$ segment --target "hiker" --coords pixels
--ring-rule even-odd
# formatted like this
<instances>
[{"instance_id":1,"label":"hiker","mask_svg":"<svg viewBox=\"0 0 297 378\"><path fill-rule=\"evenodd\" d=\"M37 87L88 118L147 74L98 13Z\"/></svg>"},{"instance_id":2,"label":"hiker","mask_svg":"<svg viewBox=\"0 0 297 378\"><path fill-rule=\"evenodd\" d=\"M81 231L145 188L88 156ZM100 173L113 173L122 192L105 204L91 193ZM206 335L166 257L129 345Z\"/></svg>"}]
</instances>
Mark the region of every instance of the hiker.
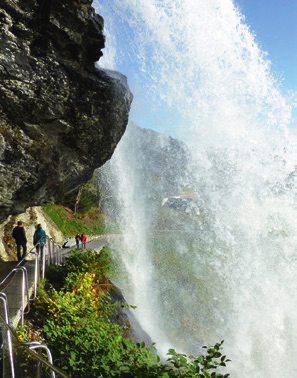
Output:
<instances>
[{"instance_id":1,"label":"hiker","mask_svg":"<svg viewBox=\"0 0 297 378\"><path fill-rule=\"evenodd\" d=\"M79 233L77 233L76 237L75 235L76 247L79 248L79 243L81 239L81 237Z\"/></svg>"},{"instance_id":2,"label":"hiker","mask_svg":"<svg viewBox=\"0 0 297 378\"><path fill-rule=\"evenodd\" d=\"M41 224L38 224L35 232L33 238L33 245L36 246L36 252L39 254L40 251L40 259L42 262L43 258L43 255L44 245L46 242L46 233L42 228Z\"/></svg>"},{"instance_id":3,"label":"hiker","mask_svg":"<svg viewBox=\"0 0 297 378\"><path fill-rule=\"evenodd\" d=\"M82 247L84 247L85 249L86 245L87 238L85 234L81 234L81 237Z\"/></svg>"},{"instance_id":4,"label":"hiker","mask_svg":"<svg viewBox=\"0 0 297 378\"><path fill-rule=\"evenodd\" d=\"M26 256L27 246L27 241L24 227L23 226L23 222L18 220L17 225L13 230L13 231L12 235L15 240L17 247L17 257L18 261L20 261ZM21 246L23 251L22 257L21 254Z\"/></svg>"}]
</instances>

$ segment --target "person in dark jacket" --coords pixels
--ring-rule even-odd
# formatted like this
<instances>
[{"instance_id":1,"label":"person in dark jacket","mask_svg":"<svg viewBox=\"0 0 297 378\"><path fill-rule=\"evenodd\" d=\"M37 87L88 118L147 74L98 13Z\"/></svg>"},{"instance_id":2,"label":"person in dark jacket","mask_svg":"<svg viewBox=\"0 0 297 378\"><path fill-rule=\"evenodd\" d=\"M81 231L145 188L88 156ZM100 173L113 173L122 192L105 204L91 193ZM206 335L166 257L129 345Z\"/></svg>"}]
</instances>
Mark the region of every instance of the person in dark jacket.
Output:
<instances>
[{"instance_id":1,"label":"person in dark jacket","mask_svg":"<svg viewBox=\"0 0 297 378\"><path fill-rule=\"evenodd\" d=\"M75 237L76 245L77 248L79 248L79 244L81 239L81 237L79 233L77 233Z\"/></svg>"},{"instance_id":2,"label":"person in dark jacket","mask_svg":"<svg viewBox=\"0 0 297 378\"><path fill-rule=\"evenodd\" d=\"M41 224L38 224L35 232L33 238L33 243L35 247L36 245L36 252L41 255L39 255L41 262L43 258L44 243L45 244L46 242L46 233L42 228Z\"/></svg>"},{"instance_id":3,"label":"person in dark jacket","mask_svg":"<svg viewBox=\"0 0 297 378\"><path fill-rule=\"evenodd\" d=\"M22 221L18 221L17 224L17 225L13 230L13 231L12 235L15 240L17 247L17 257L18 261L20 261L26 256L27 248L27 240L25 231ZM21 256L21 248L22 246L23 253Z\"/></svg>"}]
</instances>

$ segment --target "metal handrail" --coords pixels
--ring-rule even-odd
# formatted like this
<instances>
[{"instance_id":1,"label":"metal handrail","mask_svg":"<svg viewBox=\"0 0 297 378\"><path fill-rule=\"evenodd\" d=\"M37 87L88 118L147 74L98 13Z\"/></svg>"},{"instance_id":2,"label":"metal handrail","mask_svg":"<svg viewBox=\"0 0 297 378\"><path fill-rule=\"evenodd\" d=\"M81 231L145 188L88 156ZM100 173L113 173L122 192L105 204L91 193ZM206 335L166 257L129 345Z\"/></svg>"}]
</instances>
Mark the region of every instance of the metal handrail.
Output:
<instances>
[{"instance_id":1,"label":"metal handrail","mask_svg":"<svg viewBox=\"0 0 297 378\"><path fill-rule=\"evenodd\" d=\"M46 345L42 345L40 342L34 341L28 341L30 342L25 342L21 344L24 345L28 345L30 349L35 351L35 349L45 349L46 353L47 353L47 357L50 364L53 365L53 361L52 356L50 350ZM37 377L35 378L40 378L40 364L38 364L37 375ZM51 370L52 378L56 378L55 372L52 369L52 372ZM29 346L30 345L32 346Z\"/></svg>"},{"instance_id":2,"label":"metal handrail","mask_svg":"<svg viewBox=\"0 0 297 378\"><path fill-rule=\"evenodd\" d=\"M22 321L21 330L24 324L25 304L25 289L27 296L28 313L30 309L30 301L32 301L36 298L37 294L37 287L40 281L39 270L39 254L35 250L37 245L41 243L40 240L43 238L41 238L22 260L18 262L17 266L11 270L9 274L0 282L0 285L4 284L7 279L15 272L20 271L23 273L22 288L22 306L21 317ZM21 265L29 254L35 255L35 262L34 285L34 296L30 300L29 292L29 288L28 275L26 267ZM58 263L61 261L61 257L59 253L58 254L58 249L61 249L57 243L55 243L54 239L50 238L46 235L45 237L48 242L49 248L48 261L48 265L54 257L54 252L56 249L55 258L55 262ZM42 260L42 279L45 275L45 263L47 251L47 246L45 243L43 254L44 258ZM50 244L53 244L51 249Z\"/></svg>"},{"instance_id":3,"label":"metal handrail","mask_svg":"<svg viewBox=\"0 0 297 378\"><path fill-rule=\"evenodd\" d=\"M8 330L7 329L7 333L8 347L10 360L11 372L12 378L15 378L15 374L13 358L12 345L11 336ZM5 325L6 323L9 327L8 307L8 304L7 297L5 293L1 292L0 294L0 298L4 303L5 321ZM0 315L1 319L4 320L1 314Z\"/></svg>"},{"instance_id":4,"label":"metal handrail","mask_svg":"<svg viewBox=\"0 0 297 378\"><path fill-rule=\"evenodd\" d=\"M27 269L23 266L18 266L14 268L13 268L11 272L0 282L0 285L4 284L5 282L10 276L13 273L17 271L21 271L23 273L22 288L22 307L21 316L22 322L21 329L23 328L24 324L24 314L29 312L30 310L29 297L29 285L28 280ZM28 292L27 293L27 302L28 308L27 312L25 312L25 290ZM0 294L4 294L7 295L4 293L0 292ZM27 288L27 291L26 289L24 288Z\"/></svg>"},{"instance_id":5,"label":"metal handrail","mask_svg":"<svg viewBox=\"0 0 297 378\"><path fill-rule=\"evenodd\" d=\"M25 348L28 353L51 370L52 378L56 377L55 372L62 378L71 378L58 368L54 366L51 353L47 346L34 341L26 342L20 342L15 333L13 328L9 325L8 304L6 293L0 291L0 298L4 303L5 320L0 313L0 319L6 328L7 332L7 340L10 360L11 374L12 378L15 378L15 371L13 358L12 337L14 338L18 346ZM21 330L24 325L24 314L30 311L30 300L34 300L37 294L37 287L40 281L39 268L39 255L35 250L37 245L41 243L40 239L22 260L18 262L17 266L0 282L0 286L15 272L21 271L23 273L22 286L22 310L21 308L22 317ZM46 256L49 265L53 262L59 265L62 261L62 249L54 240L46 235L45 237L48 242L44 244L42 264L42 278L44 278L45 270ZM30 299L29 294L29 285L27 268L21 265L26 259L26 257L31 254L35 256L34 288L34 297ZM38 349L43 349L47 352L48 361L39 355L36 351ZM25 290L27 294L27 299L28 311L25 313ZM40 378L40 365L38 365L37 374L36 378Z\"/></svg>"},{"instance_id":6,"label":"metal handrail","mask_svg":"<svg viewBox=\"0 0 297 378\"><path fill-rule=\"evenodd\" d=\"M32 300L33 300L36 298L37 292L37 285L39 281L38 276L39 265L38 260L38 253L34 251L36 249L36 245L37 245L41 242L39 241L23 258L23 259L18 262L17 267L18 267L25 261L27 256L31 254L34 255L35 255L35 263L34 288L34 296ZM28 302L31 300L29 298Z\"/></svg>"},{"instance_id":7,"label":"metal handrail","mask_svg":"<svg viewBox=\"0 0 297 378\"><path fill-rule=\"evenodd\" d=\"M18 346L25 348L25 349L31 356L39 361L50 369L51 369L52 375L53 378L56 376L52 373L57 373L60 377L65 378L71 378L61 370L54 365L49 361L53 361L52 360L51 356L48 361L35 352L35 349L39 348L46 349L47 349L47 353L48 357L52 355L48 353L49 349L45 346L41 344L36 345L39 342L20 342L12 327L7 323L1 314L0 315L0 319L6 328L9 334L11 338L11 335L16 342ZM33 344L31 347L27 346L31 344ZM13 378L16 376L13 373ZM11 357L12 359L12 355L11 353Z\"/></svg>"},{"instance_id":8,"label":"metal handrail","mask_svg":"<svg viewBox=\"0 0 297 378\"><path fill-rule=\"evenodd\" d=\"M24 314L30 311L30 300L34 300L37 294L37 289L40 279L39 255L36 250L36 246L41 243L41 238L27 254L22 260L18 262L17 266L11 270L9 274L0 282L0 286L15 272L21 271L23 275L22 280L22 297L21 320L21 330L24 325ZM28 353L51 369L52 378L55 378L55 371L62 377L69 378L68 376L53 365L51 353L48 347L37 342L21 343L9 324L8 307L7 296L5 292L0 292L0 298L4 303L5 321L0 313L0 319L6 327L7 331L8 348L10 360L11 374L12 378L15 378L15 371L14 367L12 343L11 338L11 333L19 346L25 347ZM44 246L42 264L42 272L41 277L44 278L46 265L45 264L47 256L49 265L53 262L58 263L62 261L62 257L60 251L63 251L54 240L46 235L46 242ZM29 255L35 255L34 284L34 297L30 299L29 294L29 284L27 268L21 265ZM47 354L49 362L40 356L36 351L36 349L44 349ZM28 309L25 313L25 291L27 296L27 301ZM28 345L32 345L29 348ZM38 368L40 370L40 364Z\"/></svg>"},{"instance_id":9,"label":"metal handrail","mask_svg":"<svg viewBox=\"0 0 297 378\"><path fill-rule=\"evenodd\" d=\"M48 263L49 265L54 256L54 252L56 249L56 261L57 265L60 261L61 262L59 257L58 250L59 249L60 249L59 245L55 242L53 238L51 238L46 235L45 236L41 238L27 254L23 258L17 265L17 267L21 265L26 259L27 256L31 255L35 255L35 266L34 287L34 297L30 299L35 300L37 293L37 287L40 280L39 273L39 255L36 251L36 247L40 244L41 244L41 239L46 238L46 241L48 241L48 247L49 245L48 252ZM44 278L45 274L45 264L47 248L47 243L45 243L44 246L42 265L42 278ZM51 246L52 243L52 248Z\"/></svg>"}]
</instances>

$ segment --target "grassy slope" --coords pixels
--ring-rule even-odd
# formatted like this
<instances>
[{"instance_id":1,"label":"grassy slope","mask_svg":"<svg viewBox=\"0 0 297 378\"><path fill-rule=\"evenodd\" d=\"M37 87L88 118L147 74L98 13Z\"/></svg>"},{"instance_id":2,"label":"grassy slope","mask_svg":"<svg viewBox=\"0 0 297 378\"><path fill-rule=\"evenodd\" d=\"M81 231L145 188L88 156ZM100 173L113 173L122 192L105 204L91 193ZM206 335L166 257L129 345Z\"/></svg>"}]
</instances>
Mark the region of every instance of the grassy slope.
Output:
<instances>
[{"instance_id":1,"label":"grassy slope","mask_svg":"<svg viewBox=\"0 0 297 378\"><path fill-rule=\"evenodd\" d=\"M72 211L68 208L64 206L52 203L43 206L42 208L53 221L66 237L75 235L77 232L82 233L89 235L95 235L110 232L110 230L107 230L104 220L104 215L101 211L94 207L85 214L78 214L74 215Z\"/></svg>"}]
</instances>

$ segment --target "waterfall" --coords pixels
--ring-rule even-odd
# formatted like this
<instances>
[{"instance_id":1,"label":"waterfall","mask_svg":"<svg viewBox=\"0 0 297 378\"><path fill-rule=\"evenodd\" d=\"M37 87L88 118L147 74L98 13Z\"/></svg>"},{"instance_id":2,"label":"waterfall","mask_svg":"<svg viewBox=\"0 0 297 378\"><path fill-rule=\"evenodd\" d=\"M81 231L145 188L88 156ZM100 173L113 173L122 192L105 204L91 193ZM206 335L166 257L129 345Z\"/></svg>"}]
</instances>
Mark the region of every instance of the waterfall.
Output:
<instances>
[{"instance_id":1,"label":"waterfall","mask_svg":"<svg viewBox=\"0 0 297 378\"><path fill-rule=\"evenodd\" d=\"M134 98L130 119L141 127L158 131L157 135L146 132L143 140L137 127L131 123L109 164L113 194L117 201L123 239L118 248L126 273L119 285L126 288L129 302L137 306L136 317L164 354L169 347L192 354L199 354L202 345L224 340L224 351L232 361L227 368L233 378L297 376L297 328L297 201L296 173L297 143L292 115L294 95L284 92L279 81L271 71L269 59L257 44L243 17L231 0L170 0L116 1L99 0L93 4L105 20L107 47L100 65L126 73ZM162 199L172 196L193 201L199 210L192 214L162 207ZM175 156L176 166L172 168L172 161L161 162L168 156ZM178 149L168 134L181 141ZM145 140L150 144L151 152L146 150ZM148 165L157 170L148 173Z\"/></svg>"}]
</instances>

